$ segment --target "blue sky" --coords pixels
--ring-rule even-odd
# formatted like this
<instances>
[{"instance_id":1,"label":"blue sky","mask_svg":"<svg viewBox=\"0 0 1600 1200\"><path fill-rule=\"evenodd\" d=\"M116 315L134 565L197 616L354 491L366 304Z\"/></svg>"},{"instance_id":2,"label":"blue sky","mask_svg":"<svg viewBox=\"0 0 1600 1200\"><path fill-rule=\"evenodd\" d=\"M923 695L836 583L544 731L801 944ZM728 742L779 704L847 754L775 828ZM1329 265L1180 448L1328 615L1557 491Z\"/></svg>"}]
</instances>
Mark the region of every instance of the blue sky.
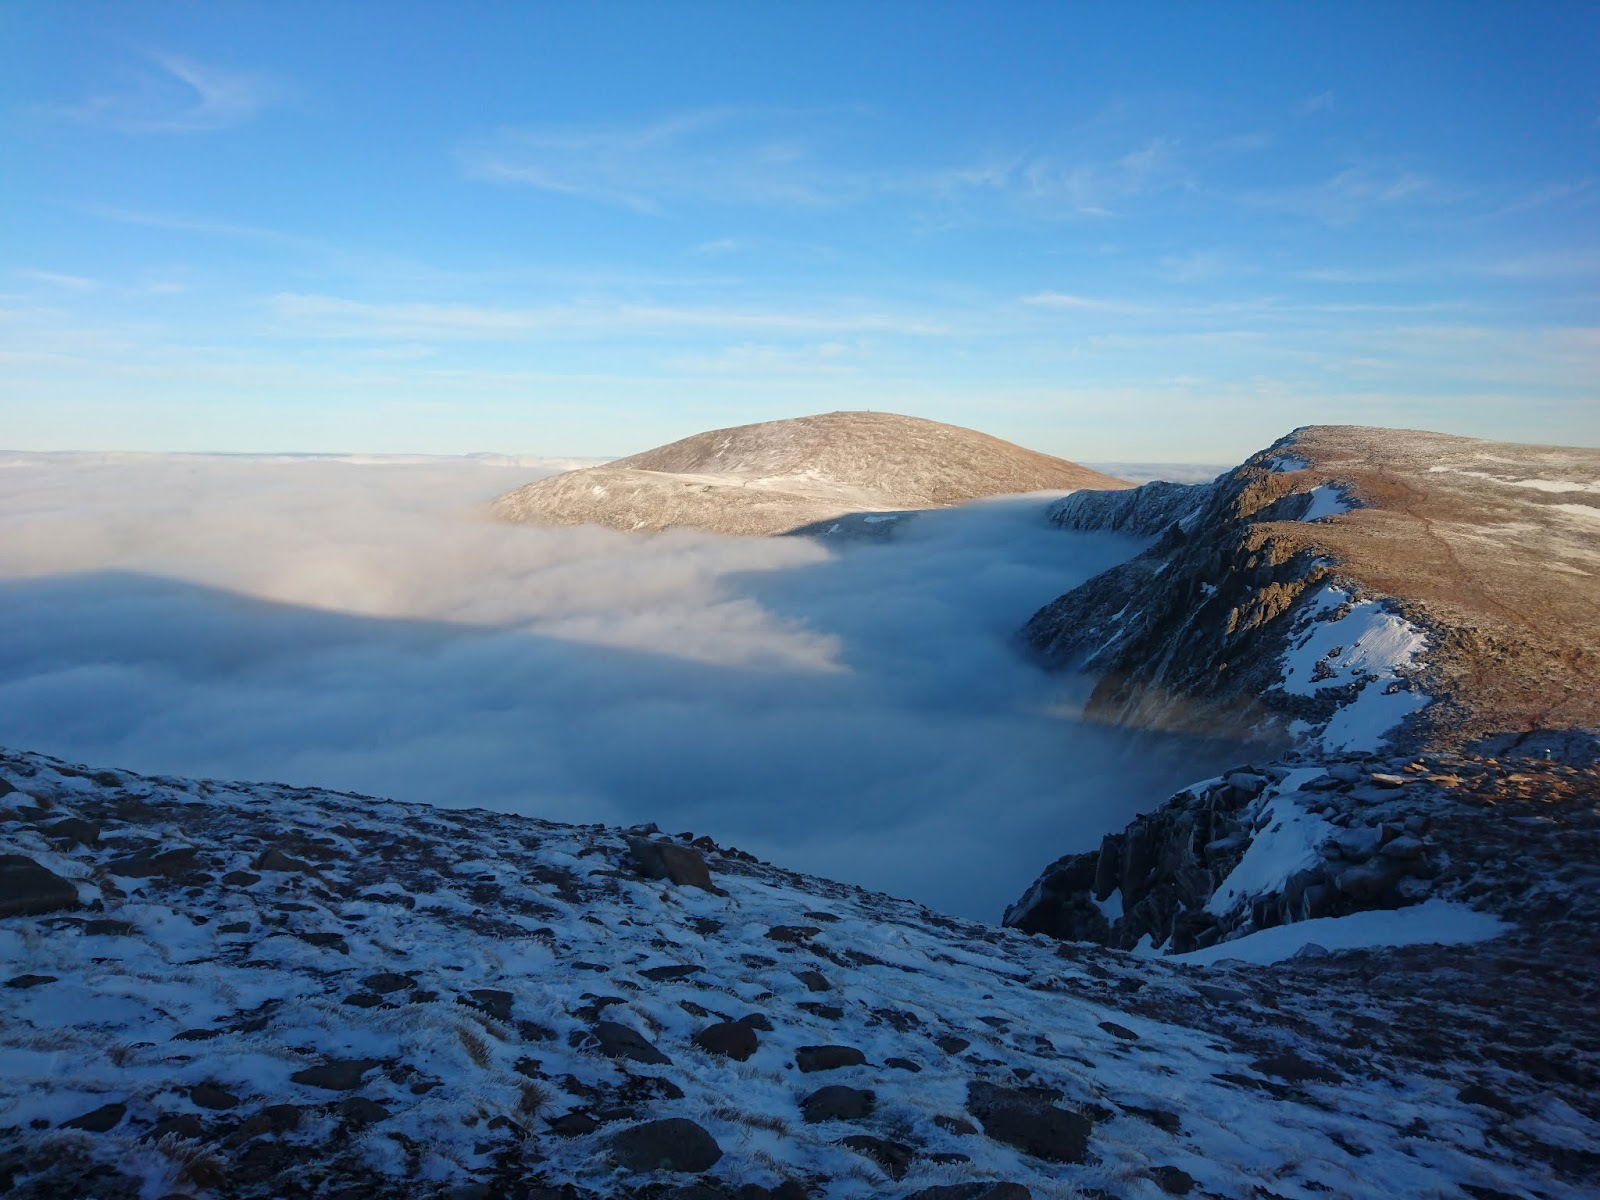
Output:
<instances>
[{"instance_id":1,"label":"blue sky","mask_svg":"<svg viewBox=\"0 0 1600 1200\"><path fill-rule=\"evenodd\" d=\"M970 425L1077 459L1233 460L1301 423L1351 421L1534 441L1600 444L1600 14L1595 5L1425 4L88 4L34 2L0 6L0 447L621 454L704 428L838 408L889 409Z\"/></svg>"}]
</instances>

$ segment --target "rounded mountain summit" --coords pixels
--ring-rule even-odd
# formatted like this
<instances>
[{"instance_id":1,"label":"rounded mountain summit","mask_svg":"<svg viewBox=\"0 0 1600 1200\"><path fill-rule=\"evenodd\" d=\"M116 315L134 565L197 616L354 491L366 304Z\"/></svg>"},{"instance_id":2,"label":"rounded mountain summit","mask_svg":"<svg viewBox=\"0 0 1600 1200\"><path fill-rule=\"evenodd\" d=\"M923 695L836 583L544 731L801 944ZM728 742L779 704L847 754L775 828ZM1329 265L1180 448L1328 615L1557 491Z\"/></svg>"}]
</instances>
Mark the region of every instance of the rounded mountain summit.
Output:
<instances>
[{"instance_id":1,"label":"rounded mountain summit","mask_svg":"<svg viewBox=\"0 0 1600 1200\"><path fill-rule=\"evenodd\" d=\"M494 502L496 516L513 522L604 525L627 531L653 532L680 526L747 535L832 531L831 523L850 516L943 507L989 496L1040 491L1126 488L1130 484L1091 469L966 428L889 412L838 412L711 430L607 464L566 472L516 489Z\"/></svg>"}]
</instances>

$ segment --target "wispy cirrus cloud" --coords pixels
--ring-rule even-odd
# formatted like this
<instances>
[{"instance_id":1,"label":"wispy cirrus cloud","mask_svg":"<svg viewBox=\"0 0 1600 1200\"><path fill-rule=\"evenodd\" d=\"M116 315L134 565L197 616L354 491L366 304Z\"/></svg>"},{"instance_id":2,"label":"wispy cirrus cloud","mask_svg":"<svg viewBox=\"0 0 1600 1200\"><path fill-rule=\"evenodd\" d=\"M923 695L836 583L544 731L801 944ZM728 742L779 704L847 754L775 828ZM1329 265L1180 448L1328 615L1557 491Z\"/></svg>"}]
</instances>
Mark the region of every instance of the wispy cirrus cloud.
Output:
<instances>
[{"instance_id":1,"label":"wispy cirrus cloud","mask_svg":"<svg viewBox=\"0 0 1600 1200\"><path fill-rule=\"evenodd\" d=\"M1421 204L1439 204L1447 198L1437 180L1419 171L1390 169L1362 164L1344 168L1325 178L1311 183L1243 191L1236 196L1245 206L1308 217L1333 227L1350 225L1377 211Z\"/></svg>"},{"instance_id":2,"label":"wispy cirrus cloud","mask_svg":"<svg viewBox=\"0 0 1600 1200\"><path fill-rule=\"evenodd\" d=\"M947 321L917 313L845 308L785 309L647 304L573 303L526 307L500 307L470 304L426 302L376 303L315 294L279 293L270 299L275 314L297 332L329 338L421 339L436 338L512 340L558 335L659 335L701 332L767 332L773 334L829 336L864 333L887 333L928 337L946 336L954 331Z\"/></svg>"},{"instance_id":3,"label":"wispy cirrus cloud","mask_svg":"<svg viewBox=\"0 0 1600 1200\"><path fill-rule=\"evenodd\" d=\"M112 90L93 94L74 104L55 107L56 115L91 125L140 134L209 132L233 127L249 121L284 94L280 83L262 74L229 70L169 52L149 53L145 67L133 73L125 84Z\"/></svg>"},{"instance_id":4,"label":"wispy cirrus cloud","mask_svg":"<svg viewBox=\"0 0 1600 1200\"><path fill-rule=\"evenodd\" d=\"M41 284L74 292L85 292L97 289L100 285L100 281L90 277L55 271L26 268L18 268L13 274L32 283Z\"/></svg>"},{"instance_id":5,"label":"wispy cirrus cloud","mask_svg":"<svg viewBox=\"0 0 1600 1200\"><path fill-rule=\"evenodd\" d=\"M564 126L504 129L459 149L459 160L471 178L519 185L654 215L687 205L828 209L886 197L950 206L985 200L1002 201L1043 217L1108 216L1136 197L1190 183L1190 173L1175 139L1146 138L1119 152L1074 153L1056 148L991 151L953 162L857 165L843 149L849 139L837 114L771 110L712 109L682 113L632 125Z\"/></svg>"},{"instance_id":6,"label":"wispy cirrus cloud","mask_svg":"<svg viewBox=\"0 0 1600 1200\"><path fill-rule=\"evenodd\" d=\"M686 112L634 125L568 126L504 129L459 151L462 163L470 176L491 181L522 184L547 192L585 198L649 214L679 202L824 207L856 198L865 184L861 175L829 165L815 156L810 137L793 114L712 109Z\"/></svg>"}]
</instances>

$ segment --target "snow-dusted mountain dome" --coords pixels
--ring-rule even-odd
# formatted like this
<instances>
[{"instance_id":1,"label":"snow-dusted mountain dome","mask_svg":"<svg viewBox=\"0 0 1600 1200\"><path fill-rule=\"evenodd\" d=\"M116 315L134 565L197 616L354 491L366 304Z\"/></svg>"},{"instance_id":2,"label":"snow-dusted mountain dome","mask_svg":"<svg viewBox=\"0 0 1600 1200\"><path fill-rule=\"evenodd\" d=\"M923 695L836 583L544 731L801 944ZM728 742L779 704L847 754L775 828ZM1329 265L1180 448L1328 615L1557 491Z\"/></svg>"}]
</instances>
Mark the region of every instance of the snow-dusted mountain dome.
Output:
<instances>
[{"instance_id":1,"label":"snow-dusted mountain dome","mask_svg":"<svg viewBox=\"0 0 1600 1200\"><path fill-rule=\"evenodd\" d=\"M972 430L914 417L878 412L836 412L709 431L604 465L577 470L529 484L498 499L494 509L503 519L535 523L600 524L637 532L687 526L740 534L782 534L847 514L942 507L988 496L1037 491L1128 487L1115 477Z\"/></svg>"}]
</instances>

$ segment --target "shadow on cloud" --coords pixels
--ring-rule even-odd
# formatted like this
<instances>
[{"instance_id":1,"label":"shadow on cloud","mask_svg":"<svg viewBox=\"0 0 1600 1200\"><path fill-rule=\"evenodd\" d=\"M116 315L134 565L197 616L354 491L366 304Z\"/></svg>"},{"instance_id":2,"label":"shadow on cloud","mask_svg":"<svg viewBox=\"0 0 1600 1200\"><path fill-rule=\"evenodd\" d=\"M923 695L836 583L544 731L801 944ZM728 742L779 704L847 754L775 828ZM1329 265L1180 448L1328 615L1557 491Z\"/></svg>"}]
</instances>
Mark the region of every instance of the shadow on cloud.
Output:
<instances>
[{"instance_id":1,"label":"shadow on cloud","mask_svg":"<svg viewBox=\"0 0 1600 1200\"><path fill-rule=\"evenodd\" d=\"M783 865L877 887L949 911L994 920L1048 859L1087 847L1174 788L1232 762L1234 747L1105 729L1073 718L1077 680L1041 673L1017 648L1014 631L1036 606L1134 551L1129 539L1061 533L1042 523L1038 498L999 501L921 515L888 544L831 545L807 538L726 538L686 531L644 538L601 529L506 527L481 520L478 505L529 471L458 465L155 461L27 464L0 473L0 621L30 634L0 645L0 735L7 743L82 761L149 771L312 784L445 805L706 833Z\"/></svg>"}]
</instances>

